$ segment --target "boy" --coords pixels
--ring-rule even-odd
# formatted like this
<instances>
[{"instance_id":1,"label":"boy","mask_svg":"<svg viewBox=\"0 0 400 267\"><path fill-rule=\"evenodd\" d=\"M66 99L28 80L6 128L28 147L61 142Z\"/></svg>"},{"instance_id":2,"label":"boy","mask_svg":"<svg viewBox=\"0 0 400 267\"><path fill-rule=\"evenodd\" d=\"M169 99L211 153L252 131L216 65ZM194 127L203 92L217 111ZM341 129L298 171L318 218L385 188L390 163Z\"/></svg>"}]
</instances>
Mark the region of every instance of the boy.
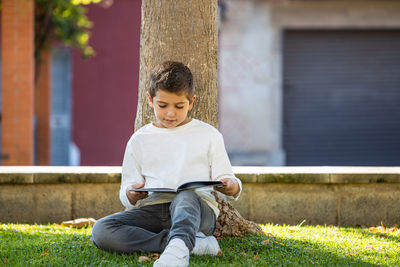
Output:
<instances>
[{"instance_id":1,"label":"boy","mask_svg":"<svg viewBox=\"0 0 400 267\"><path fill-rule=\"evenodd\" d=\"M156 120L134 133L127 144L123 162L120 192L120 200L128 210L102 218L93 227L92 238L95 245L101 249L123 253L141 252L163 252L153 266L189 266L189 253L200 255L208 254L218 255L220 250L217 240L213 236L219 211L215 198L211 193L212 188L206 187L194 190L182 191L176 194L163 193L136 192L132 189L157 187L176 188L185 182L219 180L223 182L223 187L214 189L237 200L241 190L241 181L234 176L224 145L222 135L210 125L187 116L196 98L194 93L193 78L189 68L178 62L167 61L156 66L151 73L148 94L149 105L153 108Z\"/></svg>"}]
</instances>

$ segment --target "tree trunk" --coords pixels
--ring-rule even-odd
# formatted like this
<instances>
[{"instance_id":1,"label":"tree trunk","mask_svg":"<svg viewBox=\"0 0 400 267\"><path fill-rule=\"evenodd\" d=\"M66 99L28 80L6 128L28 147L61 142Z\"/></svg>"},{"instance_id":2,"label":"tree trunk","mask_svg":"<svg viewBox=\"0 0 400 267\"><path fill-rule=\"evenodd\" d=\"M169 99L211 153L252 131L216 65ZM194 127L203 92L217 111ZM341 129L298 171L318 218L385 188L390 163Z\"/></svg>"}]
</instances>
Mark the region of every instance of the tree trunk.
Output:
<instances>
[{"instance_id":1,"label":"tree trunk","mask_svg":"<svg viewBox=\"0 0 400 267\"><path fill-rule=\"evenodd\" d=\"M217 70L218 38L218 7L217 0L142 0L142 18L140 48L140 66L139 95L135 128L137 130L144 125L154 120L153 111L148 105L146 96L149 74L153 67L159 63L166 60L180 61L189 67L193 73L195 89L197 98L190 116L218 127L218 74ZM215 236L243 236L245 232L263 233L260 227L256 224L246 220L228 203L216 195L221 213L218 220Z\"/></svg>"},{"instance_id":2,"label":"tree trunk","mask_svg":"<svg viewBox=\"0 0 400 267\"><path fill-rule=\"evenodd\" d=\"M217 70L217 17L218 11L217 0L142 0L142 18L140 48L140 70L138 107L135 126L136 130L153 120L153 114L146 100L147 83L151 69L160 62L167 60L180 61L189 67L193 74L197 98L191 116L202 120L216 127L218 122L218 108L217 101L218 97Z\"/></svg>"}]
</instances>

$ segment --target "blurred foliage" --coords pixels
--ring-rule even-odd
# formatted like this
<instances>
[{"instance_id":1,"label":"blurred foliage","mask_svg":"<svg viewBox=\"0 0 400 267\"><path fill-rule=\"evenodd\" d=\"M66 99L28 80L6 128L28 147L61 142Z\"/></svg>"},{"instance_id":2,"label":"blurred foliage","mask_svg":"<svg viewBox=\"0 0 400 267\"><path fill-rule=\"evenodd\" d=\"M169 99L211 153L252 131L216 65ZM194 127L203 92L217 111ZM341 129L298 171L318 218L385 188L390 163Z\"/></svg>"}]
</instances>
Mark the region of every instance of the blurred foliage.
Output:
<instances>
[{"instance_id":1,"label":"blurred foliage","mask_svg":"<svg viewBox=\"0 0 400 267\"><path fill-rule=\"evenodd\" d=\"M67 46L77 47L81 51L84 58L88 58L94 55L94 50L89 44L90 30L92 23L86 15L88 9L83 6L94 3L96 4L101 2L101 0L35 0L35 58L40 61L40 52L50 47L52 41L58 41Z\"/></svg>"},{"instance_id":2,"label":"blurred foliage","mask_svg":"<svg viewBox=\"0 0 400 267\"><path fill-rule=\"evenodd\" d=\"M35 49L34 53L35 57L35 82L39 81L38 80L42 58L41 55L44 50L50 49L52 42L56 41L66 46L74 47L79 49L84 59L87 59L95 55L94 49L89 45L90 31L93 24L86 15L87 11L85 5L94 4L100 4L106 8L113 4L113 0L34 0L35 6ZM0 0L0 10L2 7L2 1Z\"/></svg>"}]
</instances>

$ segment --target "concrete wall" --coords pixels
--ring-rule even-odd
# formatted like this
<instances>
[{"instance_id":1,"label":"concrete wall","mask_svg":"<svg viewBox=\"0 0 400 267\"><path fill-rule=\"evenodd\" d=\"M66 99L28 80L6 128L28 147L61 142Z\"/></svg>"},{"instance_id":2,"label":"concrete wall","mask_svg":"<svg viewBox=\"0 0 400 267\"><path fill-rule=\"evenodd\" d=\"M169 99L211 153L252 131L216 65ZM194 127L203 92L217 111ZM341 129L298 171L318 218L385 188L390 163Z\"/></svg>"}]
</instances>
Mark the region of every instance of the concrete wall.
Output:
<instances>
[{"instance_id":1,"label":"concrete wall","mask_svg":"<svg viewBox=\"0 0 400 267\"><path fill-rule=\"evenodd\" d=\"M379 225L382 220L385 225L400 224L400 167L238 167L234 167L234 172L243 182L243 191L239 200L232 203L245 218L264 224L269 223L296 225L305 220L305 224L336 225L363 225L368 226ZM119 200L120 167L0 167L0 222L59 223L64 220L86 217L99 218L124 209Z\"/></svg>"},{"instance_id":2,"label":"concrete wall","mask_svg":"<svg viewBox=\"0 0 400 267\"><path fill-rule=\"evenodd\" d=\"M280 111L281 93L279 83L280 70L279 57L275 41L277 40L276 31L272 26L271 19L271 14L268 2L256 1L233 1L227 1L226 18L221 24L220 31L219 66L220 71L219 82L220 97L219 101L220 109L220 129L224 136L226 147L233 165L284 165L284 158L281 143L281 124Z\"/></svg>"},{"instance_id":3,"label":"concrete wall","mask_svg":"<svg viewBox=\"0 0 400 267\"><path fill-rule=\"evenodd\" d=\"M282 32L287 29L400 29L400 1L361 0L357 1L323 1L315 0L303 1L281 0L225 0L226 6L226 19L221 23L220 32L220 52L219 57L220 81L220 127L225 139L226 146L233 165L261 165L278 166L285 165L285 153L282 142Z\"/></svg>"}]
</instances>

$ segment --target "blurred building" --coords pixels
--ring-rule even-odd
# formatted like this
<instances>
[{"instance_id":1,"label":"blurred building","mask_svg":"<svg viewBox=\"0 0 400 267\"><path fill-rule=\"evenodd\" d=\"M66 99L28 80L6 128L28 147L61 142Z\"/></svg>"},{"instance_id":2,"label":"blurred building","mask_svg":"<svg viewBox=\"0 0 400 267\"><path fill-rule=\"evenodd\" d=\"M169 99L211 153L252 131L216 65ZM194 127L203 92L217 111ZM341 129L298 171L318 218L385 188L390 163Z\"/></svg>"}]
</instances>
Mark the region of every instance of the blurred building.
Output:
<instances>
[{"instance_id":1,"label":"blurred building","mask_svg":"<svg viewBox=\"0 0 400 267\"><path fill-rule=\"evenodd\" d=\"M221 24L219 56L220 86L220 125L232 163L238 165L400 165L400 1L373 1L295 0L225 0L225 18Z\"/></svg>"},{"instance_id":2,"label":"blurred building","mask_svg":"<svg viewBox=\"0 0 400 267\"><path fill-rule=\"evenodd\" d=\"M349 1L323 0L219 0L220 9L219 76L220 129L224 135L226 147L233 165L400 165L400 22L400 1L359 0ZM115 0L109 8L91 4L88 16L94 23L90 42L96 52L96 56L88 61L83 60L77 51L61 47L54 47L51 54L51 112L50 116L51 152L47 162L51 165L121 165L126 142L133 131L137 102L137 91L139 75L140 0ZM35 149L42 146L39 141L46 137L36 134ZM38 117L34 122L37 134L38 123ZM35 164L43 164L36 156Z\"/></svg>"},{"instance_id":3,"label":"blurred building","mask_svg":"<svg viewBox=\"0 0 400 267\"><path fill-rule=\"evenodd\" d=\"M90 5L88 16L94 23L90 42L96 52L96 56L89 60L83 60L78 52L73 52L72 57L72 123L71 139L76 145L77 149L80 153L80 165L121 165L126 144L134 129L138 93L139 71L139 54L141 11L141 0L117 0L107 9L97 5Z\"/></svg>"},{"instance_id":4,"label":"blurred building","mask_svg":"<svg viewBox=\"0 0 400 267\"><path fill-rule=\"evenodd\" d=\"M139 51L141 12L141 0L119 0L114 2L108 7L97 5L89 5L88 10L88 17L94 23L91 32L90 43L96 53L94 57L85 61L77 50L53 48L52 89L53 94L51 122L52 137L51 150L51 165L121 165L126 143L133 131L136 112L139 75Z\"/></svg>"},{"instance_id":5,"label":"blurred building","mask_svg":"<svg viewBox=\"0 0 400 267\"><path fill-rule=\"evenodd\" d=\"M42 92L40 81L38 88L34 89L32 61L33 51L33 0L22 0L18 2L3 1L2 11L5 15L1 26L3 32L2 55L6 56L6 66L2 81L7 81L7 87L1 95L7 98L0 102L8 109L3 113L3 123L8 123L8 131L4 134L7 138L1 143L7 149L0 148L3 164L12 165L121 165L126 143L133 131L137 101L139 66L139 52L141 0L129 0L107 1L113 5L106 8L102 5L89 5L88 16L93 23L90 42L97 54L89 60L83 60L79 51L58 45L52 47L47 64L43 64L46 75L40 75L50 80L43 83L50 87L50 91ZM26 133L26 142L15 141L12 136L22 133ZM17 115L14 111L16 106L24 106ZM44 101L36 101L50 97L49 104ZM31 141L31 132L35 132ZM34 149L32 153L32 141Z\"/></svg>"}]
</instances>

